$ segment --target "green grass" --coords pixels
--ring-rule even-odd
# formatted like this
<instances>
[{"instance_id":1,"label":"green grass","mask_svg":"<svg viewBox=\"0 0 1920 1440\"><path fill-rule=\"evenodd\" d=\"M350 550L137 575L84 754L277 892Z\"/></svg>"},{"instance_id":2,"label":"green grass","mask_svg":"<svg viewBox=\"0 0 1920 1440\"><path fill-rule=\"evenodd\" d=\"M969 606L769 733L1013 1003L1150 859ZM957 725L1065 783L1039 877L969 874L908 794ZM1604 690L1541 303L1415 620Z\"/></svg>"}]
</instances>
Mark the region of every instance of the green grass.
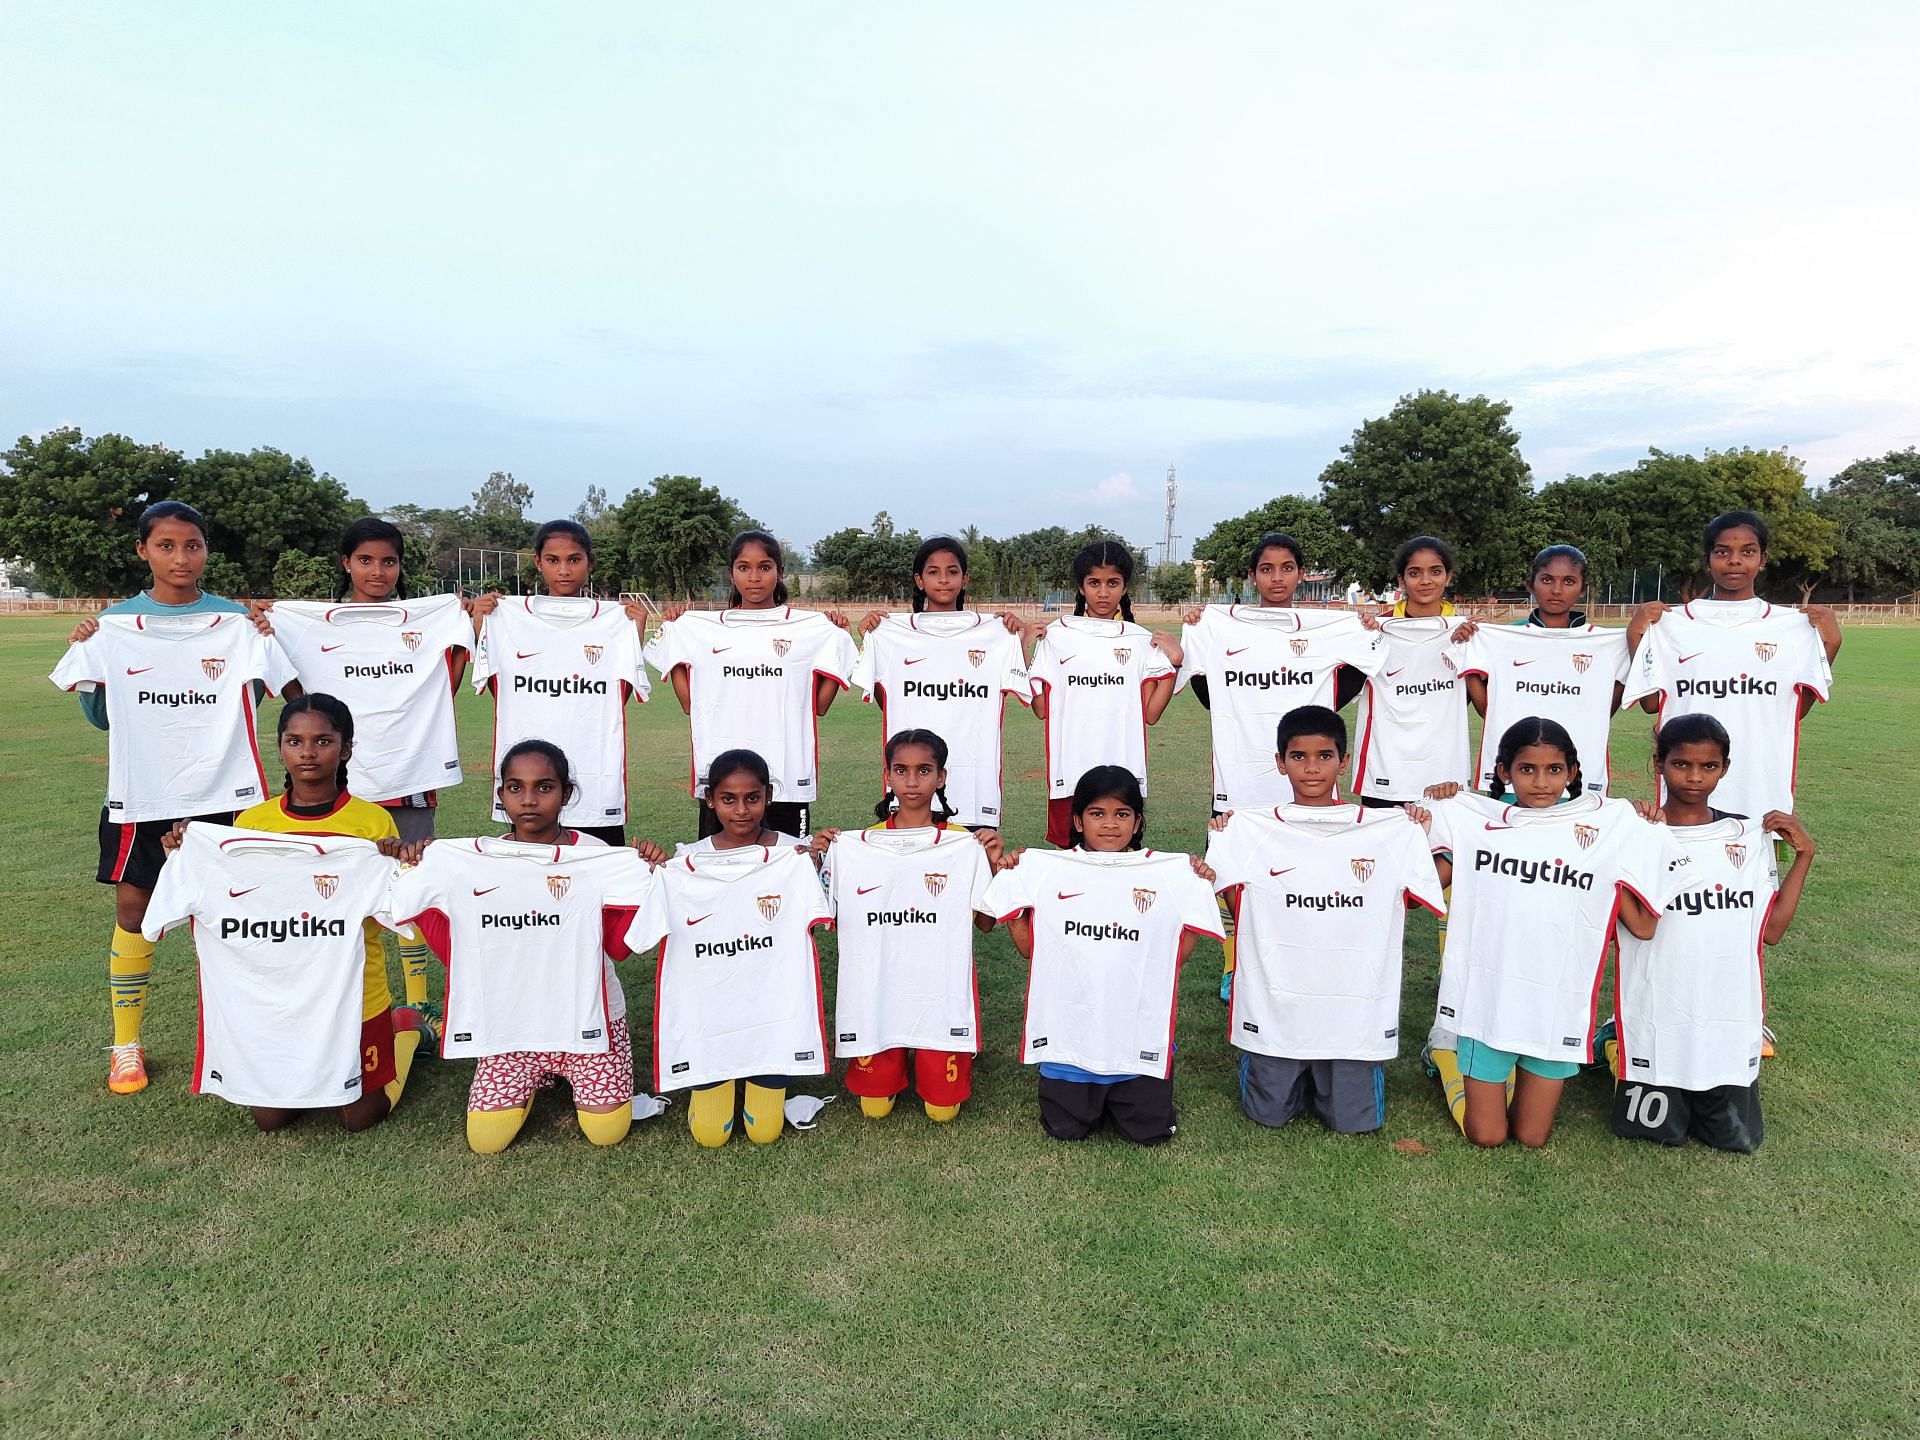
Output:
<instances>
[{"instance_id":1,"label":"green grass","mask_svg":"<svg viewBox=\"0 0 1920 1440\"><path fill-rule=\"evenodd\" d=\"M815 1132L704 1153L687 1136L682 1105L601 1153L550 1093L508 1153L483 1160L462 1139L468 1063L423 1063L393 1120L358 1138L318 1121L266 1138L234 1107L186 1094L195 1015L191 951L183 937L162 944L146 1027L155 1084L131 1100L105 1092L107 891L91 881L105 742L45 680L69 622L26 619L0 625L0 675L8 701L0 816L6 914L0 1019L0 1426L8 1435L698 1435L1913 1434L1920 1405L1920 1098L1912 1063L1920 1033L1912 847L1920 802L1902 761L1916 709L1920 633L1866 630L1849 635L1834 703L1808 722L1801 807L1822 847L1796 930L1773 955L1768 992L1783 1054L1766 1069L1768 1144L1752 1158L1620 1143L1606 1131L1601 1083L1576 1080L1546 1150L1478 1153L1461 1140L1411 1055L1390 1066L1388 1131L1343 1139L1305 1121L1268 1133L1241 1116L1215 988L1218 950L1202 948L1183 979L1178 1139L1150 1153L1106 1137L1069 1147L1039 1132L1032 1075L1013 1060L1025 971L1000 933L978 946L988 1043L972 1105L945 1129L904 1108L875 1124L842 1099ZM683 717L663 694L633 730L635 829L667 841L690 833ZM1157 845L1197 845L1207 789L1204 713L1183 697L1153 734ZM856 823L872 802L877 716L844 700L824 724L827 821ZM1008 766L1013 838L1037 841L1043 809L1037 725L1012 716ZM462 703L469 777L442 809L443 835L481 827L488 712ZM1432 925L1410 926L1403 1033L1424 1034L1433 1007ZM1619 719L1615 762L1643 777L1647 716ZM634 1013L648 1014L650 981L631 975Z\"/></svg>"}]
</instances>

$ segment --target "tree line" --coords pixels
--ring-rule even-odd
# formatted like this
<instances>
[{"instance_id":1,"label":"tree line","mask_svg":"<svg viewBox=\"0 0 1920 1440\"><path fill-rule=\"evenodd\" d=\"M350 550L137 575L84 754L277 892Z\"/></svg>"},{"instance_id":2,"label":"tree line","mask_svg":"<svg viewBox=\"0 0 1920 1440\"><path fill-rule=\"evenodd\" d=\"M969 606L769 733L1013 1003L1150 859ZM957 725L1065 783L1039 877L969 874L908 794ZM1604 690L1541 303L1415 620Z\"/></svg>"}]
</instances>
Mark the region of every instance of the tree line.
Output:
<instances>
[{"instance_id":1,"label":"tree line","mask_svg":"<svg viewBox=\"0 0 1920 1440\"><path fill-rule=\"evenodd\" d=\"M1801 462L1783 450L1709 450L1698 456L1656 450L1630 468L1535 485L1504 402L1422 390L1358 427L1309 495L1287 494L1217 524L1192 547L1210 589L1234 590L1254 539L1276 529L1301 540L1312 568L1339 582L1390 585L1393 552L1406 537L1427 532L1448 538L1458 554L1457 591L1467 596L1519 590L1532 552L1560 540L1580 544L1596 591L1648 569L1685 594L1698 575L1700 530L1710 516L1735 507L1759 511L1773 527L1773 585L1834 589L1856 599L1920 590L1920 453L1911 448L1851 464L1816 491L1808 486ZM380 512L406 534L405 568L421 590L475 584L461 557L483 551L517 560L533 541L532 488L507 472L493 472L461 507L391 506L376 512L334 477L278 449L214 450L192 459L165 446L65 428L22 439L0 455L0 555L28 562L37 587L77 595L122 595L140 587L146 574L132 547L139 511L160 498L191 503L209 519L208 589L243 596L323 597L335 593L339 533L360 516ZM615 503L596 485L572 514L593 536L602 587L678 598L709 593L717 583L731 536L758 523L735 500L695 476L662 475ZM813 570L822 599L907 598L918 531L898 529L884 509L866 527L846 526L795 552L789 568ZM969 550L971 591L981 598L1026 598L1068 588L1071 557L1091 540L1125 541L1109 528L1089 524L1073 531L1056 525L998 538L970 526L956 533ZM1167 603L1181 604L1201 588L1191 563L1147 565L1137 554L1136 585Z\"/></svg>"}]
</instances>

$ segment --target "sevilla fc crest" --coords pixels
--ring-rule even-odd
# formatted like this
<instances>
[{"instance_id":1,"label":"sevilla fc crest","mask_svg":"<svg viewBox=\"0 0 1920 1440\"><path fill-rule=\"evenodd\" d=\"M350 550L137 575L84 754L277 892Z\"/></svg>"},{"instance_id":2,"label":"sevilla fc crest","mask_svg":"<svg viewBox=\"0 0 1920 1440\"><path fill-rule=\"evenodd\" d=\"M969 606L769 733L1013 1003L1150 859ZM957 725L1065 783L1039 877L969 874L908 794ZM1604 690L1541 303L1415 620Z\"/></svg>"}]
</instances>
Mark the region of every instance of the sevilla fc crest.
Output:
<instances>
[{"instance_id":1,"label":"sevilla fc crest","mask_svg":"<svg viewBox=\"0 0 1920 1440\"><path fill-rule=\"evenodd\" d=\"M1117 663L1124 664L1129 660L1131 653L1130 647L1116 647L1113 651L1114 656Z\"/></svg>"},{"instance_id":2,"label":"sevilla fc crest","mask_svg":"<svg viewBox=\"0 0 1920 1440\"><path fill-rule=\"evenodd\" d=\"M1370 880L1375 868L1375 859L1368 857L1355 857L1350 859L1350 864L1353 874L1359 882L1365 883Z\"/></svg>"},{"instance_id":3,"label":"sevilla fc crest","mask_svg":"<svg viewBox=\"0 0 1920 1440\"><path fill-rule=\"evenodd\" d=\"M1729 860L1736 869L1743 868L1746 856L1746 847L1743 843L1726 843L1725 850Z\"/></svg>"},{"instance_id":4,"label":"sevilla fc crest","mask_svg":"<svg viewBox=\"0 0 1920 1440\"><path fill-rule=\"evenodd\" d=\"M1591 666L1594 657L1590 654L1575 653L1571 657L1572 664L1577 673L1585 674Z\"/></svg>"},{"instance_id":5,"label":"sevilla fc crest","mask_svg":"<svg viewBox=\"0 0 1920 1440\"><path fill-rule=\"evenodd\" d=\"M1289 641L1294 656L1303 656L1309 647L1309 640L1305 638L1295 638Z\"/></svg>"},{"instance_id":6,"label":"sevilla fc crest","mask_svg":"<svg viewBox=\"0 0 1920 1440\"><path fill-rule=\"evenodd\" d=\"M548 888L555 901L564 899L570 887L570 875L548 875L546 879Z\"/></svg>"},{"instance_id":7,"label":"sevilla fc crest","mask_svg":"<svg viewBox=\"0 0 1920 1440\"><path fill-rule=\"evenodd\" d=\"M583 653L589 665L597 665L602 657L605 647L598 645L582 645Z\"/></svg>"},{"instance_id":8,"label":"sevilla fc crest","mask_svg":"<svg viewBox=\"0 0 1920 1440\"><path fill-rule=\"evenodd\" d=\"M316 874L312 878L314 886L321 899L329 899L333 897L338 888L340 876L332 874Z\"/></svg>"},{"instance_id":9,"label":"sevilla fc crest","mask_svg":"<svg viewBox=\"0 0 1920 1440\"><path fill-rule=\"evenodd\" d=\"M201 665L204 673L210 681L218 681L224 671L226 661L222 658L202 658Z\"/></svg>"},{"instance_id":10,"label":"sevilla fc crest","mask_svg":"<svg viewBox=\"0 0 1920 1440\"><path fill-rule=\"evenodd\" d=\"M757 904L760 911L766 921L771 922L775 919L781 907L782 897L777 893L757 896Z\"/></svg>"},{"instance_id":11,"label":"sevilla fc crest","mask_svg":"<svg viewBox=\"0 0 1920 1440\"><path fill-rule=\"evenodd\" d=\"M1754 649L1759 659L1764 662L1770 662L1774 657L1777 651L1777 644L1773 642L1755 642Z\"/></svg>"},{"instance_id":12,"label":"sevilla fc crest","mask_svg":"<svg viewBox=\"0 0 1920 1440\"><path fill-rule=\"evenodd\" d=\"M422 642L423 633L419 631L403 631L400 636L403 646L410 652L417 651Z\"/></svg>"},{"instance_id":13,"label":"sevilla fc crest","mask_svg":"<svg viewBox=\"0 0 1920 1440\"><path fill-rule=\"evenodd\" d=\"M791 639L777 638L772 641L772 647L777 657L785 657L791 649Z\"/></svg>"},{"instance_id":14,"label":"sevilla fc crest","mask_svg":"<svg viewBox=\"0 0 1920 1440\"><path fill-rule=\"evenodd\" d=\"M966 653L971 666L977 669L982 665L986 653L984 649L969 649Z\"/></svg>"},{"instance_id":15,"label":"sevilla fc crest","mask_svg":"<svg viewBox=\"0 0 1920 1440\"><path fill-rule=\"evenodd\" d=\"M926 888L931 896L937 898L943 893L948 881L948 875L940 873L924 873L923 878Z\"/></svg>"},{"instance_id":16,"label":"sevilla fc crest","mask_svg":"<svg viewBox=\"0 0 1920 1440\"><path fill-rule=\"evenodd\" d=\"M1151 909L1157 897L1157 892L1151 889L1143 888L1133 888L1132 893L1132 898L1136 908L1140 913L1145 913Z\"/></svg>"},{"instance_id":17,"label":"sevilla fc crest","mask_svg":"<svg viewBox=\"0 0 1920 1440\"><path fill-rule=\"evenodd\" d=\"M1591 847L1598 838L1599 832L1597 827L1577 823L1574 827L1574 835L1577 843L1583 850Z\"/></svg>"}]
</instances>

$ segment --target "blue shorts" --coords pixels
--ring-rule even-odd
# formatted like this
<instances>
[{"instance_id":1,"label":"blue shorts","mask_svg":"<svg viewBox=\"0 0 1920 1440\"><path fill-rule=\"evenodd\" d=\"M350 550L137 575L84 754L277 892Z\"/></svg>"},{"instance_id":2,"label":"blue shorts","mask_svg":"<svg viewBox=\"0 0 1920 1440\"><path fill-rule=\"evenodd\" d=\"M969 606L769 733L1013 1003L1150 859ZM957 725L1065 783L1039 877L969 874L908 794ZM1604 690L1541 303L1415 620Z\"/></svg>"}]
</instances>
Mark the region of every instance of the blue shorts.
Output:
<instances>
[{"instance_id":1,"label":"blue shorts","mask_svg":"<svg viewBox=\"0 0 1920 1440\"><path fill-rule=\"evenodd\" d=\"M1544 1079L1565 1080L1577 1074L1581 1067L1577 1062L1549 1060L1493 1048L1462 1034L1457 1041L1457 1062L1461 1073L1465 1078L1488 1083L1505 1084L1517 1068Z\"/></svg>"}]
</instances>

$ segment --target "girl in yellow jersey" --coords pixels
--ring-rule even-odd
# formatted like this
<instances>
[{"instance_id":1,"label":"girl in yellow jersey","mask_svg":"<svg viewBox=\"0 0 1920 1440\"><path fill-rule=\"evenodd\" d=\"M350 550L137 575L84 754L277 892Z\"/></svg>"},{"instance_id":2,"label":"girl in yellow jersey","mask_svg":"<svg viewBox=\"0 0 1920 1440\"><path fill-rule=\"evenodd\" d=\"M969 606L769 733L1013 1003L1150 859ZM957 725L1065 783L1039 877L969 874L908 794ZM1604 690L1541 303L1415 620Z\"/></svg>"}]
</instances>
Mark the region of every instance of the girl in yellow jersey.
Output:
<instances>
[{"instance_id":1,"label":"girl in yellow jersey","mask_svg":"<svg viewBox=\"0 0 1920 1440\"><path fill-rule=\"evenodd\" d=\"M345 703L327 694L303 694L285 704L278 721L278 748L288 778L283 794L242 811L233 821L236 827L268 832L350 836L373 840L383 852L402 859L418 858L403 847L391 814L383 807L351 796L346 786L353 741L353 718ZM350 1131L364 1130L384 1120L397 1104L422 1037L417 1015L411 1009L392 1009L386 954L379 927L369 919L365 924L365 964L361 1045L363 1080L361 1098L341 1108L342 1123ZM277 1130L297 1119L298 1111L255 1106L252 1113L261 1130ZM168 851L178 847L183 822L163 842Z\"/></svg>"}]
</instances>

